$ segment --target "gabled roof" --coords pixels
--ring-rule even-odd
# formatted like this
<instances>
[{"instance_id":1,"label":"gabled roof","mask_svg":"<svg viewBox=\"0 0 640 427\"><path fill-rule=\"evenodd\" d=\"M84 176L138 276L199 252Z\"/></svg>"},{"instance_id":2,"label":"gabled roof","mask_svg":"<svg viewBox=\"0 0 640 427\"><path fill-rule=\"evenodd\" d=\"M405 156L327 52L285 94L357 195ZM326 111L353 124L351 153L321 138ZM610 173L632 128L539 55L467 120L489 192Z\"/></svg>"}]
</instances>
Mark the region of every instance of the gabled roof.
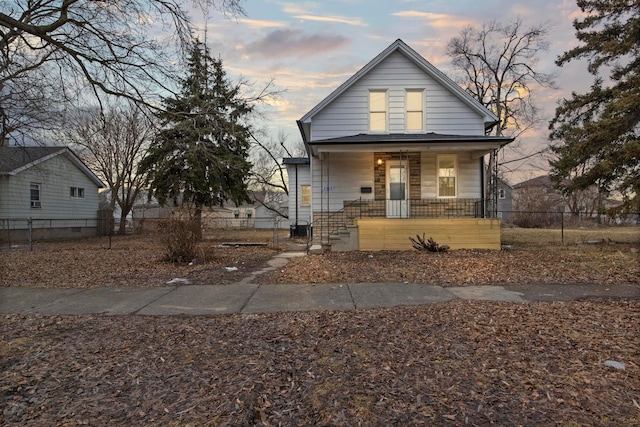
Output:
<instances>
[{"instance_id":1,"label":"gabled roof","mask_svg":"<svg viewBox=\"0 0 640 427\"><path fill-rule=\"evenodd\" d=\"M358 81L370 71L392 54L397 51L404 55L423 71L467 105L481 116L485 124L485 130L495 125L500 120L494 114L452 80L434 66L400 39L398 39L388 47L341 85L301 118L297 122L303 136L304 141L309 143L309 129L308 125L313 117Z\"/></svg>"},{"instance_id":2,"label":"gabled roof","mask_svg":"<svg viewBox=\"0 0 640 427\"><path fill-rule=\"evenodd\" d=\"M518 189L528 187L542 187L548 189L555 190L554 184L552 183L549 175L543 175L518 183L513 186L514 189Z\"/></svg>"},{"instance_id":3,"label":"gabled roof","mask_svg":"<svg viewBox=\"0 0 640 427\"><path fill-rule=\"evenodd\" d=\"M3 147L0 147L0 175L14 176L21 172L44 162L59 155L63 155L91 179L99 189L106 187L102 182L68 147L60 146L40 146L20 147L16 146L8 147Z\"/></svg>"}]
</instances>

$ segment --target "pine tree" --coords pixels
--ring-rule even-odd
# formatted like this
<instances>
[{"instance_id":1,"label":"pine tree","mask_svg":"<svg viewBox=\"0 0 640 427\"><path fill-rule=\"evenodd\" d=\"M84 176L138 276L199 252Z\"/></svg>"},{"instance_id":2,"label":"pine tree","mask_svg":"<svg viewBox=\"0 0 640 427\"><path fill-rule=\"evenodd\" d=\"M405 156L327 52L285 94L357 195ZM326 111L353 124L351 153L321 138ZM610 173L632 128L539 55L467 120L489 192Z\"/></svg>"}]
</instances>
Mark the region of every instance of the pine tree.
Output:
<instances>
[{"instance_id":1,"label":"pine tree","mask_svg":"<svg viewBox=\"0 0 640 427\"><path fill-rule=\"evenodd\" d=\"M183 80L181 92L176 96L163 99L164 111L158 114L163 127L139 166L140 170L148 173L149 197L155 196L162 206L171 200L181 200L182 205L189 208L190 216L200 227L202 208L209 206L223 205L227 200L239 204L248 200L246 179L251 167L248 157L250 130L247 120L253 109L242 97L240 85L232 85L227 78L221 59L211 58L206 47L196 39L189 58L187 78Z\"/></svg>"},{"instance_id":2,"label":"pine tree","mask_svg":"<svg viewBox=\"0 0 640 427\"><path fill-rule=\"evenodd\" d=\"M624 203L619 213L640 212L640 140L640 3L636 0L578 0L577 4L586 15L585 19L573 21L577 38L583 44L563 54L556 62L561 66L575 59L589 59L588 69L596 78L589 92L582 94L573 93L571 99L561 101L550 124L551 139L558 143L552 147L558 158L551 162L552 171L551 175L558 186L566 195L595 186L605 196L616 191L623 197ZM606 83L600 74L605 70L609 71L609 78Z\"/></svg>"}]
</instances>

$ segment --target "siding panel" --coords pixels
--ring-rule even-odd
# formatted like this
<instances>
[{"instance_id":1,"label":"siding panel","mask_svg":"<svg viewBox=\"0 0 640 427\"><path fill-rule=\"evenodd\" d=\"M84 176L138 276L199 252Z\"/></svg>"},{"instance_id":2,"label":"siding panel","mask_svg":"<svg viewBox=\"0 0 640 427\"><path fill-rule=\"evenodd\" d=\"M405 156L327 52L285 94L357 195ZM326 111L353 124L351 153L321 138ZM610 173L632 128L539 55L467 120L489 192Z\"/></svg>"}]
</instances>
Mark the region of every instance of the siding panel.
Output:
<instances>
[{"instance_id":1,"label":"siding panel","mask_svg":"<svg viewBox=\"0 0 640 427\"><path fill-rule=\"evenodd\" d=\"M405 131L405 89L424 89L426 98L425 109L425 131L430 132L450 134L479 135L485 134L482 118L454 95L440 85L399 52L395 52L368 73L314 117L312 124L312 140L332 138L368 132L368 93L370 89L388 89L388 130L393 133L401 133Z\"/></svg>"},{"instance_id":2,"label":"siding panel","mask_svg":"<svg viewBox=\"0 0 640 427\"><path fill-rule=\"evenodd\" d=\"M344 153L327 155L323 162L316 158L312 158L312 167L313 181L316 185L312 189L314 211L320 211L321 205L323 211L337 211L343 209L343 200L354 200L359 198L368 199L373 199L373 194L361 194L361 187L374 187L374 157L372 152L367 153Z\"/></svg>"}]
</instances>

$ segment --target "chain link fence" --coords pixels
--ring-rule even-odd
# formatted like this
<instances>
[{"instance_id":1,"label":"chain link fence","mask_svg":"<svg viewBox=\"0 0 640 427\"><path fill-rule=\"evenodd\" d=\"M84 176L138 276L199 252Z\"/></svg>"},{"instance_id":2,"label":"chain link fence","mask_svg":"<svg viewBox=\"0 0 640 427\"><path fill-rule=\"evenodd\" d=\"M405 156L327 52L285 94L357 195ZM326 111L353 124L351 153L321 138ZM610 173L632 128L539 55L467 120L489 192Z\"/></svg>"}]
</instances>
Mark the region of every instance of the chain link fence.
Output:
<instances>
[{"instance_id":1,"label":"chain link fence","mask_svg":"<svg viewBox=\"0 0 640 427\"><path fill-rule=\"evenodd\" d=\"M503 228L530 230L541 230L537 234L542 239L546 239L540 243L572 244L579 243L598 243L605 241L636 244L640 242L640 213L628 215L624 217L610 217L606 215L596 215L576 214L569 212L532 211L501 211L500 216ZM512 233L503 233L503 244L513 243L504 239L504 234L514 235Z\"/></svg>"}]
</instances>

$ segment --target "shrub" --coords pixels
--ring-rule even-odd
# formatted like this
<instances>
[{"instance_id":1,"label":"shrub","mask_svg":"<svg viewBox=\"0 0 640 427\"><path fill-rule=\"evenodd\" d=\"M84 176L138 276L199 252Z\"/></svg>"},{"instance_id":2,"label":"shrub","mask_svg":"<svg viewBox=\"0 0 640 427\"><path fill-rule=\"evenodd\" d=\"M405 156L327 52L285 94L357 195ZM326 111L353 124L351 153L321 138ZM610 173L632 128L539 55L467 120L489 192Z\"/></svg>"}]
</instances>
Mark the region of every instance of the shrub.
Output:
<instances>
[{"instance_id":1,"label":"shrub","mask_svg":"<svg viewBox=\"0 0 640 427\"><path fill-rule=\"evenodd\" d=\"M432 252L447 252L450 248L446 245L440 245L436 242L431 237L425 241L425 234L423 233L422 237L416 234L416 239L409 237L409 239L412 243L413 247L417 250L424 250Z\"/></svg>"},{"instance_id":2,"label":"shrub","mask_svg":"<svg viewBox=\"0 0 640 427\"><path fill-rule=\"evenodd\" d=\"M196 250L199 233L199 227L197 222L191 219L174 216L162 221L159 227L160 237L166 251L164 259L170 262L189 262L196 257Z\"/></svg>"}]
</instances>

